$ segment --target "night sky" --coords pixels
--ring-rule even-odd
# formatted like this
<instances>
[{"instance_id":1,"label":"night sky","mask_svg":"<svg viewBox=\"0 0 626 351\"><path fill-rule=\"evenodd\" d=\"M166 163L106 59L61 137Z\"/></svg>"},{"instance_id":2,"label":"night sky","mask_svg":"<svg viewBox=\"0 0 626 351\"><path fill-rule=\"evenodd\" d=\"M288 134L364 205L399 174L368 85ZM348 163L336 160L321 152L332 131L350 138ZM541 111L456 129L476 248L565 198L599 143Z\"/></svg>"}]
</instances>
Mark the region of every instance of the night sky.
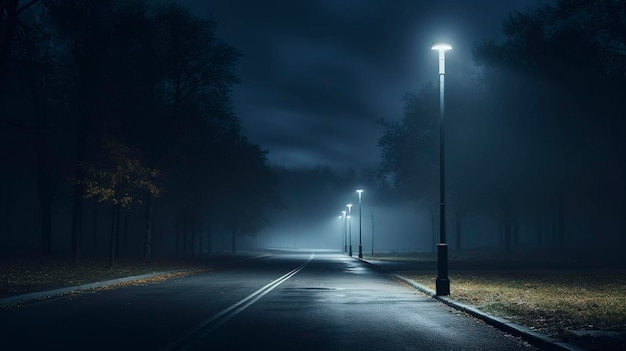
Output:
<instances>
[{"instance_id":1,"label":"night sky","mask_svg":"<svg viewBox=\"0 0 626 351\"><path fill-rule=\"evenodd\" d=\"M289 167L308 167L326 165L340 169L351 167L358 169L376 167L380 157L377 142L383 130L376 122L382 118L389 120L401 119L404 94L416 92L426 84L437 84L437 53L429 49L433 41L449 41L454 49L446 56L447 74L466 74L473 69L471 50L476 41L503 39L501 22L512 11L521 11L547 2L535 0L438 0L434 1L330 0L290 0L254 1L248 0L177 0L190 8L199 17L211 16L217 23L217 36L243 53L238 68L240 82L233 90L234 111L241 120L245 136L268 151L271 164Z\"/></svg>"}]
</instances>

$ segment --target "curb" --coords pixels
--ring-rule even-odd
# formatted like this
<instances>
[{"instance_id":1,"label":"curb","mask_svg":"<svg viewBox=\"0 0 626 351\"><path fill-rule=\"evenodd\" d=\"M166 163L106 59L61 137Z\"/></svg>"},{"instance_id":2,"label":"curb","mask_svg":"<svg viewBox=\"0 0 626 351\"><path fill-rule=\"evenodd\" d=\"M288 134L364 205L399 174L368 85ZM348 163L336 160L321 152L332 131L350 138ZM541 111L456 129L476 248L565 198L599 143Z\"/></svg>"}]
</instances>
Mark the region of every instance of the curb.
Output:
<instances>
[{"instance_id":1,"label":"curb","mask_svg":"<svg viewBox=\"0 0 626 351\"><path fill-rule=\"evenodd\" d=\"M156 277L174 273L178 273L190 270L191 269L180 269L178 270L165 271L134 276L120 278L98 282L89 283L50 290L29 293L1 298L0 299L0 308L4 308L33 301L49 299L69 294L91 290L102 287L123 283ZM269 254L263 254L235 260L229 263L257 259L272 256Z\"/></svg>"},{"instance_id":2,"label":"curb","mask_svg":"<svg viewBox=\"0 0 626 351\"><path fill-rule=\"evenodd\" d=\"M45 291L42 291L7 297L0 299L0 308L3 308L19 304L37 300L41 300L58 297L72 293L85 291L111 285L151 278L158 276L185 271L187 269L181 269L179 270L167 271L128 277L120 278L99 282L90 283Z\"/></svg>"},{"instance_id":3,"label":"curb","mask_svg":"<svg viewBox=\"0 0 626 351\"><path fill-rule=\"evenodd\" d=\"M494 316L479 310L471 306L456 302L448 298L436 295L434 291L414 281L395 273L390 272L371 262L365 259L355 258L365 263L379 271L391 276L408 284L412 287L453 308L459 310L484 321L485 323L516 336L521 337L533 344L551 350L580 351L585 351L585 349L567 343L559 339L532 330L528 328L499 317Z\"/></svg>"}]
</instances>

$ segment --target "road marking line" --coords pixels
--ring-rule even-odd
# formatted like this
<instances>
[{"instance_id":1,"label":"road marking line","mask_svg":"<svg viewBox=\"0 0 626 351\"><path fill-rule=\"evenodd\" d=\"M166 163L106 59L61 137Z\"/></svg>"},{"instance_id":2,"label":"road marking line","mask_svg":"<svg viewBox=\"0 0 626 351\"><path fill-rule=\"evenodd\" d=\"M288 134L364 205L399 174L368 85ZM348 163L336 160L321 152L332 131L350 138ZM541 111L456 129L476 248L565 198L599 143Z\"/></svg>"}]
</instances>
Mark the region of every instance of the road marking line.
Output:
<instances>
[{"instance_id":1,"label":"road marking line","mask_svg":"<svg viewBox=\"0 0 626 351\"><path fill-rule=\"evenodd\" d=\"M216 330L219 326L247 308L281 284L299 272L314 259L315 254L312 252L308 259L303 264L264 286L238 302L230 306L202 322L191 331L179 339L162 350L185 350L195 345L200 340Z\"/></svg>"}]
</instances>

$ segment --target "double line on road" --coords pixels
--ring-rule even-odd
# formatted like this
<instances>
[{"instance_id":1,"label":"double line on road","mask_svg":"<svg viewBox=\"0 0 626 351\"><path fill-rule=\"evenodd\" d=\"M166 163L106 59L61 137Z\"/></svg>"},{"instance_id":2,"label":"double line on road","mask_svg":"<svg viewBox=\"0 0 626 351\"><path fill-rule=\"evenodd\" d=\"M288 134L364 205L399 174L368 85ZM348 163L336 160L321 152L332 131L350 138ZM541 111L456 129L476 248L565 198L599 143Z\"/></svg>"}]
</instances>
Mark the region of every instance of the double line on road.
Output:
<instances>
[{"instance_id":1,"label":"double line on road","mask_svg":"<svg viewBox=\"0 0 626 351\"><path fill-rule=\"evenodd\" d=\"M281 284L299 272L314 259L315 254L312 252L308 259L303 264L275 280L269 283L243 299L197 325L194 329L167 347L161 350L185 350L191 348L199 341L211 333L228 320L244 310Z\"/></svg>"}]
</instances>

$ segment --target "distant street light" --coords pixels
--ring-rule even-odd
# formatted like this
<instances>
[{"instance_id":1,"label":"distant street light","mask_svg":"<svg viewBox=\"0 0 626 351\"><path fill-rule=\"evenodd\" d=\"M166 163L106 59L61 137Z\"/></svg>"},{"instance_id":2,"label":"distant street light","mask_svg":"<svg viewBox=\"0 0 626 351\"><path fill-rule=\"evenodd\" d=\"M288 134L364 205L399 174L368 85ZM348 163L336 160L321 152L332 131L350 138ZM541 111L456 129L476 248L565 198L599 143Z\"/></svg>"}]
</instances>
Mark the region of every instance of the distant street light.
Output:
<instances>
[{"instance_id":1,"label":"distant street light","mask_svg":"<svg viewBox=\"0 0 626 351\"><path fill-rule=\"evenodd\" d=\"M340 234L342 238L342 242L343 240L343 227L344 229L343 217L344 216L340 215L339 214L338 219L340 219L341 223L340 230L341 228L340 233ZM342 244L340 247L343 246Z\"/></svg>"},{"instance_id":2,"label":"distant street light","mask_svg":"<svg viewBox=\"0 0 626 351\"><path fill-rule=\"evenodd\" d=\"M346 205L348 208L348 217L347 215L348 223L348 227L349 249L349 256L352 256L351 234L351 220L350 216L352 204L348 204Z\"/></svg>"},{"instance_id":3,"label":"distant street light","mask_svg":"<svg viewBox=\"0 0 626 351\"><path fill-rule=\"evenodd\" d=\"M347 239L346 220L346 215L347 211L343 210L342 213L343 220L342 222L344 241L344 253L347 252Z\"/></svg>"},{"instance_id":4,"label":"distant street light","mask_svg":"<svg viewBox=\"0 0 626 351\"><path fill-rule=\"evenodd\" d=\"M372 208L371 213L372 231L371 248L371 253L372 259L374 256L374 212Z\"/></svg>"},{"instance_id":5,"label":"distant street light","mask_svg":"<svg viewBox=\"0 0 626 351\"><path fill-rule=\"evenodd\" d=\"M355 191L358 193L359 199L359 253L358 257L361 258L363 257L362 250L362 242L361 233L362 235L361 226L361 208L362 198L362 194L364 190L360 189Z\"/></svg>"},{"instance_id":6,"label":"distant street light","mask_svg":"<svg viewBox=\"0 0 626 351\"><path fill-rule=\"evenodd\" d=\"M439 55L440 100L440 242L438 245L438 275L436 279L436 295L442 296L446 296L450 294L450 282L448 276L448 248L445 235L445 169L444 146L444 88L445 66L445 52L452 49L451 45L444 43L433 43L432 50L438 51Z\"/></svg>"}]
</instances>

